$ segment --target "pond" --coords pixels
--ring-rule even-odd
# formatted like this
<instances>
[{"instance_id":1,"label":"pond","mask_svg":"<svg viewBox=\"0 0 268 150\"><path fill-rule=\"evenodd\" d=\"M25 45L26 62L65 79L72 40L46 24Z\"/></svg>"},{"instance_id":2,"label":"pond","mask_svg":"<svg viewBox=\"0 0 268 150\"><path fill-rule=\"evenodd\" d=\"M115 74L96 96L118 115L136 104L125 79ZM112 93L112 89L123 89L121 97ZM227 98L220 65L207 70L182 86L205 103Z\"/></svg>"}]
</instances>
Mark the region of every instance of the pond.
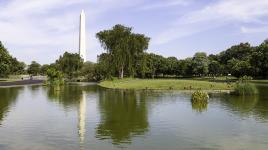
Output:
<instances>
[{"instance_id":1,"label":"pond","mask_svg":"<svg viewBox=\"0 0 268 150\"><path fill-rule=\"evenodd\" d=\"M75 84L66 86L54 88L43 86L28 86L4 88L0 88L0 150L74 150L78 149L93 150L115 150L119 149L142 150L153 150L202 149L268 149L268 86L264 84L258 84L259 95L252 97L242 97L232 96L225 94L211 94L208 103L204 105L192 104L190 99L191 95L187 92L163 91L154 91L110 90L101 88L94 84Z\"/></svg>"}]
</instances>

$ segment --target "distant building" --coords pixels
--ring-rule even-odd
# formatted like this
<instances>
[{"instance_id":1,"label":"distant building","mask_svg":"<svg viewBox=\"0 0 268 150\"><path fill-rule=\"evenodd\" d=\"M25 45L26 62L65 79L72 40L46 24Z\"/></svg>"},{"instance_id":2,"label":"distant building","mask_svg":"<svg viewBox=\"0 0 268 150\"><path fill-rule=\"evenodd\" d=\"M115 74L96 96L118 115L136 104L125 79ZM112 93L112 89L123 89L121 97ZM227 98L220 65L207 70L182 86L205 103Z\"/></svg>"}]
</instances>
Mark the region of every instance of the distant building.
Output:
<instances>
[{"instance_id":1,"label":"distant building","mask_svg":"<svg viewBox=\"0 0 268 150\"><path fill-rule=\"evenodd\" d=\"M82 58L85 63L86 61L86 37L85 22L85 14L83 9L80 15L80 24L79 39L79 54L81 58Z\"/></svg>"}]
</instances>

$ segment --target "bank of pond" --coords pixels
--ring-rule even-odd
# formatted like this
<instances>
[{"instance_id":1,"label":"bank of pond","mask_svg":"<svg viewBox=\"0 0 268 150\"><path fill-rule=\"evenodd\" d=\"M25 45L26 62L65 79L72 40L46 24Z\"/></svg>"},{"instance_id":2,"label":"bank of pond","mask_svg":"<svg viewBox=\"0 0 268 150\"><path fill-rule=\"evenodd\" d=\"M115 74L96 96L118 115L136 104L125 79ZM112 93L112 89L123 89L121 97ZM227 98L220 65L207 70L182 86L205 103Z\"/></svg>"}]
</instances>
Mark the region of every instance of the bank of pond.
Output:
<instances>
[{"instance_id":1,"label":"bank of pond","mask_svg":"<svg viewBox=\"0 0 268 150\"><path fill-rule=\"evenodd\" d=\"M145 89L156 90L232 90L234 87L234 83L230 82L221 82L207 81L188 79L142 79L126 78L128 79L124 79L106 80L99 83L99 86L106 88L115 89L128 89L141 90Z\"/></svg>"}]
</instances>

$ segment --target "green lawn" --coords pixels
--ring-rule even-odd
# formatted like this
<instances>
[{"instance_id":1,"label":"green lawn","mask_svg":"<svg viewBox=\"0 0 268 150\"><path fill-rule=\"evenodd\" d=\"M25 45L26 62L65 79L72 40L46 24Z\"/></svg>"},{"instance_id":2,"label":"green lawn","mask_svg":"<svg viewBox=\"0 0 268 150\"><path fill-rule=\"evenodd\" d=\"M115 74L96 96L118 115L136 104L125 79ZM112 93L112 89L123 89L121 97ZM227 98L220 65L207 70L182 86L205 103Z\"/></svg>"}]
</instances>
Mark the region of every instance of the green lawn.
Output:
<instances>
[{"instance_id":1,"label":"green lawn","mask_svg":"<svg viewBox=\"0 0 268 150\"><path fill-rule=\"evenodd\" d=\"M232 90L233 88L233 84L222 83L216 82L204 81L185 79L138 79L126 78L128 79L124 79L118 80L119 79L114 80L110 80L102 81L102 82L98 84L102 87L114 89L151 89L170 90L195 90L199 89L204 90Z\"/></svg>"},{"instance_id":2,"label":"green lawn","mask_svg":"<svg viewBox=\"0 0 268 150\"><path fill-rule=\"evenodd\" d=\"M11 82L20 80L21 79L16 79L4 78L0 78L0 82Z\"/></svg>"},{"instance_id":3,"label":"green lawn","mask_svg":"<svg viewBox=\"0 0 268 150\"><path fill-rule=\"evenodd\" d=\"M268 80L252 80L251 82L255 83L259 83L268 84Z\"/></svg>"}]
</instances>

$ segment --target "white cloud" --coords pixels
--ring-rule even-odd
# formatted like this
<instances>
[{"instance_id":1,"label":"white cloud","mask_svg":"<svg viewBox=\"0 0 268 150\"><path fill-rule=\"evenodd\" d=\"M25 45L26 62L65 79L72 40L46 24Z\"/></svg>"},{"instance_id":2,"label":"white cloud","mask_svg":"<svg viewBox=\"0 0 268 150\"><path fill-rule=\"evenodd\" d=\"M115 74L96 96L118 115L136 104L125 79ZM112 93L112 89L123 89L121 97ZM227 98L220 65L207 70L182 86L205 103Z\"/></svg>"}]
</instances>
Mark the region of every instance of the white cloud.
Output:
<instances>
[{"instance_id":1,"label":"white cloud","mask_svg":"<svg viewBox=\"0 0 268 150\"><path fill-rule=\"evenodd\" d=\"M241 28L241 32L246 34L257 33L268 33L268 27L264 26L260 27L248 27L242 26Z\"/></svg>"},{"instance_id":2,"label":"white cloud","mask_svg":"<svg viewBox=\"0 0 268 150\"><path fill-rule=\"evenodd\" d=\"M100 53L100 45L95 37L95 33L99 31L101 26L106 26L98 22L103 17L107 15L109 16L111 12L121 10L126 10L125 17L130 18L134 16L128 16L128 10L132 9L157 11L160 9L168 9L172 7L180 9L182 6L186 8L195 5L195 0L161 0L157 1L139 0L50 0L11 0L4 3L0 3L1 7L0 12L0 40L4 42L14 56L28 63L34 59L42 63L49 63L54 61L63 51L68 50L76 53L78 46L78 28L79 14L81 9L85 9L87 20L87 25L91 24L87 29L87 42L88 58L96 62L96 55ZM159 24L164 30L160 30L151 32L153 45L165 44L176 39L192 35L196 33L215 28L231 23L251 23L253 22L257 24L263 22L261 18L268 15L268 0L219 0L194 11L190 12L185 12L184 16L176 18L170 18L169 26L163 25L159 19ZM244 27L240 29L244 33L260 32L260 30ZM140 23L139 20L133 20L133 22ZM264 27L262 31L266 30Z\"/></svg>"},{"instance_id":3,"label":"white cloud","mask_svg":"<svg viewBox=\"0 0 268 150\"><path fill-rule=\"evenodd\" d=\"M1 6L0 13L0 40L4 42L9 49L9 51L21 60L29 63L33 58L42 63L49 63L54 61L56 57L66 50L76 52L78 47L78 28L79 14L81 9L85 9L88 22L94 22L102 15L106 12L115 9L123 7L130 7L136 5L142 1L140 0L133 2L129 0L52 0L14 0L8 2ZM99 52L96 51L100 49L98 42L95 38L96 28L96 25L87 30L87 44L88 54L91 61L96 61L96 56ZM42 54L58 55L53 57L43 56Z\"/></svg>"},{"instance_id":4,"label":"white cloud","mask_svg":"<svg viewBox=\"0 0 268 150\"><path fill-rule=\"evenodd\" d=\"M252 22L256 23L261 22L262 17L268 16L268 0L220 0L220 1L208 5L203 8L190 13L186 14L182 17L178 18L172 23L168 29L161 32L154 40L153 38L153 43L157 45L160 44L164 44L176 39L194 34L200 32L219 27L227 24L234 23L252 23Z\"/></svg>"},{"instance_id":5,"label":"white cloud","mask_svg":"<svg viewBox=\"0 0 268 150\"><path fill-rule=\"evenodd\" d=\"M193 1L191 0L164 0L160 1L156 1L155 3L150 2L150 3L139 8L139 10L149 10L163 8L175 6L184 6L188 5Z\"/></svg>"}]
</instances>

